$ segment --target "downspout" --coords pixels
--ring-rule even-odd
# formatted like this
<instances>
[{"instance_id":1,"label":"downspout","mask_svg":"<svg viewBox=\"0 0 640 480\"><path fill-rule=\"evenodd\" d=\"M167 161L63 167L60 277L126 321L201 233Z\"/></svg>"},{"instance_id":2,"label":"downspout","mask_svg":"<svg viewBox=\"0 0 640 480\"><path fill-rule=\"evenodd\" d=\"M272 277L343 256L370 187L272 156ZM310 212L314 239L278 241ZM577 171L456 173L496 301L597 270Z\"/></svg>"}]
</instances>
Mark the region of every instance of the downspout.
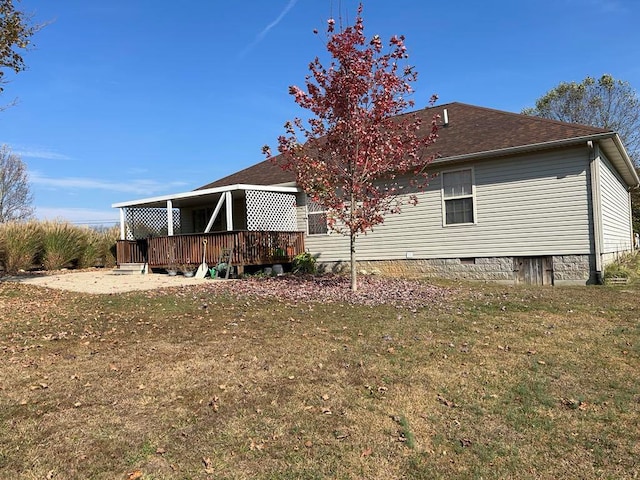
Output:
<instances>
[{"instance_id":1,"label":"downspout","mask_svg":"<svg viewBox=\"0 0 640 480\"><path fill-rule=\"evenodd\" d=\"M589 156L591 179L591 197L592 205L593 227L596 284L604 284L603 273L602 258L603 244L602 221L600 178L599 151L597 145L594 146L593 141L588 141L587 145L589 149Z\"/></svg>"},{"instance_id":2,"label":"downspout","mask_svg":"<svg viewBox=\"0 0 640 480\"><path fill-rule=\"evenodd\" d=\"M629 222L631 234L630 245L631 243L631 252L634 252L636 250L635 233L633 227L633 218L632 201L631 188L639 188L637 187L632 187L627 189L628 195Z\"/></svg>"}]
</instances>

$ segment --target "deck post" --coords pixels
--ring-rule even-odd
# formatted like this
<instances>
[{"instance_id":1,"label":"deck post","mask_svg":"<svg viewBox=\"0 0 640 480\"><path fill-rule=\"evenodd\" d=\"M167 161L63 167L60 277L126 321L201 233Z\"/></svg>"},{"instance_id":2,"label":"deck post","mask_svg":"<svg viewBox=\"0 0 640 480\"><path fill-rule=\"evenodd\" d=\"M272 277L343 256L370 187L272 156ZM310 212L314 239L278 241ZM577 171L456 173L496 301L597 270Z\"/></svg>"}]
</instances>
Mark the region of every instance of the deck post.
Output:
<instances>
[{"instance_id":1,"label":"deck post","mask_svg":"<svg viewBox=\"0 0 640 480\"><path fill-rule=\"evenodd\" d=\"M125 211L124 207L119 209L120 219L120 240L125 240L126 238L125 225Z\"/></svg>"},{"instance_id":2,"label":"deck post","mask_svg":"<svg viewBox=\"0 0 640 480\"><path fill-rule=\"evenodd\" d=\"M232 195L230 191L227 191L226 193L225 191L226 215L227 231L232 231L233 229L233 222L232 199Z\"/></svg>"},{"instance_id":3,"label":"deck post","mask_svg":"<svg viewBox=\"0 0 640 480\"><path fill-rule=\"evenodd\" d=\"M172 202L171 200L167 200L167 221L168 223L167 228L168 236L172 236L174 235L173 226L173 211Z\"/></svg>"}]
</instances>

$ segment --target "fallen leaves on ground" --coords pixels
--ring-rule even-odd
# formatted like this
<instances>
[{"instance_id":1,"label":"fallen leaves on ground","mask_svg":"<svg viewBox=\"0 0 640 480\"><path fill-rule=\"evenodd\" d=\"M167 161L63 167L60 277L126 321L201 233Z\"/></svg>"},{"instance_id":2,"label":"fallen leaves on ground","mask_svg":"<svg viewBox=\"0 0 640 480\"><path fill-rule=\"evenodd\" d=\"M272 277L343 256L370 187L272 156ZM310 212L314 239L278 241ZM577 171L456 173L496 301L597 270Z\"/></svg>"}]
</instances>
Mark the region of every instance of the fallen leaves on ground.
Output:
<instances>
[{"instance_id":1,"label":"fallen leaves on ground","mask_svg":"<svg viewBox=\"0 0 640 480\"><path fill-rule=\"evenodd\" d=\"M451 289L435 286L422 281L373 276L363 276L358 279L358 291L352 292L350 288L350 279L346 276L329 274L331 275L309 276L286 275L278 277L258 278L251 278L230 282L211 282L204 285L206 289L235 294L262 297L273 297L288 301L312 301L326 303L346 303L371 306L384 305L391 305L413 308L444 303L452 292Z\"/></svg>"},{"instance_id":2,"label":"fallen leaves on ground","mask_svg":"<svg viewBox=\"0 0 640 480\"><path fill-rule=\"evenodd\" d=\"M458 406L456 403L445 398L439 394L437 396L437 401L442 404L448 407L457 408Z\"/></svg>"},{"instance_id":3,"label":"fallen leaves on ground","mask_svg":"<svg viewBox=\"0 0 640 480\"><path fill-rule=\"evenodd\" d=\"M211 460L209 457L203 457L202 462L204 466L205 473L210 474L214 474L215 470L213 467Z\"/></svg>"}]
</instances>

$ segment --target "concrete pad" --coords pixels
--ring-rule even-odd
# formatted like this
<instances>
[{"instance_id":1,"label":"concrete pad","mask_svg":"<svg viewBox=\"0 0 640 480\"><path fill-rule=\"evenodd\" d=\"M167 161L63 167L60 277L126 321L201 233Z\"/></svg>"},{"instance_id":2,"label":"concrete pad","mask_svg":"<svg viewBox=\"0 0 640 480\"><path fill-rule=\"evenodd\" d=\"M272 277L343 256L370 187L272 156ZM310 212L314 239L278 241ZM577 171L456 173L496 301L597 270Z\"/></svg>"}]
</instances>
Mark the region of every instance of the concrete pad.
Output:
<instances>
[{"instance_id":1,"label":"concrete pad","mask_svg":"<svg viewBox=\"0 0 640 480\"><path fill-rule=\"evenodd\" d=\"M119 293L140 290L149 290L166 287L198 285L208 282L220 281L209 278L199 279L194 277L188 278L181 275L171 276L165 274L129 275L121 275L115 274L110 270L72 271L58 274L41 273L20 275L0 278L0 281L8 281L78 292L97 294L106 294Z\"/></svg>"}]
</instances>

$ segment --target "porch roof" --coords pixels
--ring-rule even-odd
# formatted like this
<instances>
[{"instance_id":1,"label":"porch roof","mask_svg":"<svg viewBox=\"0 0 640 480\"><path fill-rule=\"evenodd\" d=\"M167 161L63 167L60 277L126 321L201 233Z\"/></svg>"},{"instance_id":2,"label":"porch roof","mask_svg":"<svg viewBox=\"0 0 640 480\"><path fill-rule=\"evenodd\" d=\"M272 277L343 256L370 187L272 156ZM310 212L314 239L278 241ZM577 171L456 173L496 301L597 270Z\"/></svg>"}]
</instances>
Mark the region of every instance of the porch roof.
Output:
<instances>
[{"instance_id":1,"label":"porch roof","mask_svg":"<svg viewBox=\"0 0 640 480\"><path fill-rule=\"evenodd\" d=\"M240 184L223 186L191 191L146 198L111 204L113 208L139 207L150 208L167 208L167 201L171 201L174 208L187 207L200 204L204 201L213 200L221 193L227 192L252 190L257 191L264 191L284 193L297 193L301 191L298 187Z\"/></svg>"}]
</instances>

